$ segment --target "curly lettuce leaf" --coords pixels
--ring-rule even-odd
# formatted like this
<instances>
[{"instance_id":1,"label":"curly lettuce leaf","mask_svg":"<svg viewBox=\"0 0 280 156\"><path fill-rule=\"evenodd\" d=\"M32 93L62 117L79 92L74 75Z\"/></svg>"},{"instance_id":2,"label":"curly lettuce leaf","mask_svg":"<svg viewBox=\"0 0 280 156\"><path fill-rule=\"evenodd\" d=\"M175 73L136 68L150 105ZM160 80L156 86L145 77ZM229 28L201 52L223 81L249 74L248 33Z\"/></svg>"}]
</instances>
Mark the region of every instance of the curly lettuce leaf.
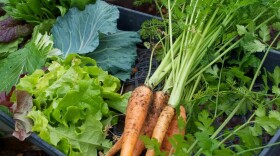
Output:
<instances>
[{"instance_id":1,"label":"curly lettuce leaf","mask_svg":"<svg viewBox=\"0 0 280 156\"><path fill-rule=\"evenodd\" d=\"M70 156L76 154L81 155L88 155L97 156L97 150L101 148L105 149L109 149L112 144L107 141L103 132L103 126L99 120L99 117L88 115L83 122L81 126L76 126L72 124L68 127L63 126L65 125L59 125L55 127L48 124L48 121L45 115L40 111L33 110L29 113L28 117L34 121L33 132L39 132L39 136L46 141L51 144L57 147L61 151Z\"/></svg>"},{"instance_id":2,"label":"curly lettuce leaf","mask_svg":"<svg viewBox=\"0 0 280 156\"><path fill-rule=\"evenodd\" d=\"M109 107L114 109L124 114L126 113L127 102L127 98L128 100L131 94L131 92L128 92L126 93L120 97L118 96L107 95L108 99L106 101Z\"/></svg>"},{"instance_id":3,"label":"curly lettuce leaf","mask_svg":"<svg viewBox=\"0 0 280 156\"><path fill-rule=\"evenodd\" d=\"M53 35L54 39L54 47L60 49L63 53L64 57L71 53L75 53L84 54L95 50L99 44L99 33L107 34L111 33L115 33L117 30L117 20L119 17L119 12L117 7L110 5L102 1L98 1L94 4L90 4L86 6L85 10L80 11L76 8L72 8L62 17L58 17L56 22L53 27L51 31Z\"/></svg>"},{"instance_id":4,"label":"curly lettuce leaf","mask_svg":"<svg viewBox=\"0 0 280 156\"><path fill-rule=\"evenodd\" d=\"M76 54L71 54L64 60L59 59L51 63L46 71L39 69L32 74L22 78L16 88L18 90L24 90L33 96L33 101L34 105L33 110L27 115L34 121L33 131L38 133L40 137L63 152L68 155L97 155L97 150L108 150L112 144L106 137L105 128L112 124L113 116L112 108L124 112L129 95L121 95L117 92L120 88L120 80L100 68L93 59L87 57L83 57Z\"/></svg>"}]
</instances>

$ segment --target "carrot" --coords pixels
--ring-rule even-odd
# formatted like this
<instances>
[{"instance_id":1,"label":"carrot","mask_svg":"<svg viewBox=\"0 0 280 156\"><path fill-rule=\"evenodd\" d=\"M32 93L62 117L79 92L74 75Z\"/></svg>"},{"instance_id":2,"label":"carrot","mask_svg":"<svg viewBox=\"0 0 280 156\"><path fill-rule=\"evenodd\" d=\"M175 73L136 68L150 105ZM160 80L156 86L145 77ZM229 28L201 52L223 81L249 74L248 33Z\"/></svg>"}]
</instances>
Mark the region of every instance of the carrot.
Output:
<instances>
[{"instance_id":1,"label":"carrot","mask_svg":"<svg viewBox=\"0 0 280 156\"><path fill-rule=\"evenodd\" d=\"M173 118L175 114L175 109L169 105L167 106L165 106L165 107L161 113L159 118L153 131L152 138L153 138L157 139L160 145L162 145L161 144L168 129L171 121ZM154 149L148 149L146 153L146 156L154 156L155 154L155 153Z\"/></svg>"},{"instance_id":2,"label":"carrot","mask_svg":"<svg viewBox=\"0 0 280 156\"><path fill-rule=\"evenodd\" d=\"M148 112L148 110L149 106L152 101L153 97L153 93L151 89L148 87L143 85L136 88L135 89L132 93L130 98L128 104L126 111L125 126L124 125L123 140L122 145L121 156L131 156L132 154L137 141L141 130Z\"/></svg>"},{"instance_id":3,"label":"carrot","mask_svg":"<svg viewBox=\"0 0 280 156\"><path fill-rule=\"evenodd\" d=\"M151 137L154 128L160 113L166 104L167 103L167 99L162 91L157 91L159 92L155 92L153 96L153 102L149 110L149 114L147 114L146 122L144 124L141 130L140 135L145 135ZM119 139L109 151L107 152L106 156L113 156L121 149L123 138L123 134ZM145 148L145 146L143 142L139 139L138 140L135 147L133 152L133 156L139 156Z\"/></svg>"},{"instance_id":4,"label":"carrot","mask_svg":"<svg viewBox=\"0 0 280 156\"><path fill-rule=\"evenodd\" d=\"M123 138L123 134L113 146L111 149L110 147L110 149L106 154L106 156L113 156L118 152L119 152L122 146Z\"/></svg>"},{"instance_id":5,"label":"carrot","mask_svg":"<svg viewBox=\"0 0 280 156\"><path fill-rule=\"evenodd\" d=\"M169 138L176 134L181 134L183 137L185 134L185 129L180 131L179 129L178 122L178 116L175 116L171 122L169 126L168 130L164 138L161 146L161 150L166 151L168 153L172 153L175 151L171 151L172 147L172 146L168 139ZM184 120L185 123L186 121L186 111L184 107L182 106L180 106L180 112L179 116Z\"/></svg>"},{"instance_id":6,"label":"carrot","mask_svg":"<svg viewBox=\"0 0 280 156\"><path fill-rule=\"evenodd\" d=\"M168 98L164 94L162 91L158 91L154 93L154 96L153 103L150 108L149 113L147 116L146 121L142 129L140 134L143 135L147 135L145 136L151 137L155 126L159 116L162 111L162 109L166 106ZM142 153L145 148L144 142L140 140L140 137L137 142L133 152L133 156L138 156Z\"/></svg>"}]
</instances>

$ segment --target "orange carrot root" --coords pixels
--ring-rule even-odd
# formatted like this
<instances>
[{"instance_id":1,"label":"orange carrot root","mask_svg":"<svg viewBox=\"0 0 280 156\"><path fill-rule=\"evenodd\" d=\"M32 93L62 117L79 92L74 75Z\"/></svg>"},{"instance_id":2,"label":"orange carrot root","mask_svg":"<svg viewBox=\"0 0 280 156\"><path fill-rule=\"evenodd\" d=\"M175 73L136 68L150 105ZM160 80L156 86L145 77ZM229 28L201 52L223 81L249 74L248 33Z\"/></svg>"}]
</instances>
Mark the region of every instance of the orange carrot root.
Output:
<instances>
[{"instance_id":1,"label":"orange carrot root","mask_svg":"<svg viewBox=\"0 0 280 156\"><path fill-rule=\"evenodd\" d=\"M113 156L118 152L119 152L122 146L123 138L123 136L121 136L118 140L113 146L106 154L106 156Z\"/></svg>"},{"instance_id":2,"label":"orange carrot root","mask_svg":"<svg viewBox=\"0 0 280 156\"><path fill-rule=\"evenodd\" d=\"M166 133L173 118L175 114L175 109L173 107L169 106L165 106L165 107L161 113L159 117L155 127L153 131L152 138L153 138L157 139L160 145L161 145L162 142ZM155 154L155 153L154 149L148 149L146 153L146 156L154 156Z\"/></svg>"},{"instance_id":3,"label":"orange carrot root","mask_svg":"<svg viewBox=\"0 0 280 156\"><path fill-rule=\"evenodd\" d=\"M137 141L139 136L146 117L147 115L149 106L152 101L153 97L153 93L151 89L149 87L145 86L139 86L133 91L129 100L128 105L126 111L125 125L123 135L123 140L121 152L120 156L131 156L135 147Z\"/></svg>"},{"instance_id":4,"label":"orange carrot root","mask_svg":"<svg viewBox=\"0 0 280 156\"><path fill-rule=\"evenodd\" d=\"M143 126L141 131L140 135L145 135L149 137L151 137L155 126L159 116L163 109L166 105L167 104L167 100L163 92L161 91L157 91L159 92L155 92L153 98L154 96L153 102L149 110L149 112L147 116L146 121ZM138 156L144 151L145 147L144 143L139 138L137 142L133 152L133 156Z\"/></svg>"},{"instance_id":5,"label":"orange carrot root","mask_svg":"<svg viewBox=\"0 0 280 156\"><path fill-rule=\"evenodd\" d=\"M168 137L169 138L176 134L181 134L183 137L185 134L185 129L180 131L179 129L178 122L178 117L176 116L174 116L173 120L171 122L167 132L164 138L161 146L161 150L166 151L168 153L174 153L174 151L171 151L172 147L171 143L168 141ZM185 123L186 121L186 111L184 107L182 106L180 106L180 115L179 115L184 121Z\"/></svg>"}]
</instances>

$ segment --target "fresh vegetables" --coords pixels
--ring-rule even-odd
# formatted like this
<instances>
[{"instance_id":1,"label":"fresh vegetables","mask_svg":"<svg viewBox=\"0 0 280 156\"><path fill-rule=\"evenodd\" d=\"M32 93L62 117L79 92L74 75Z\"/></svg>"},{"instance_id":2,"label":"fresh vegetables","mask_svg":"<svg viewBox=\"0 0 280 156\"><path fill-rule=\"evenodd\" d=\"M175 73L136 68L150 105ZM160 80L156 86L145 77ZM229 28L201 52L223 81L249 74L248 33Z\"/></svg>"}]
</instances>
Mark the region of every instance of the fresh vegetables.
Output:
<instances>
[{"instance_id":1,"label":"fresh vegetables","mask_svg":"<svg viewBox=\"0 0 280 156\"><path fill-rule=\"evenodd\" d=\"M169 106L165 106L159 117L157 122L153 131L152 138L157 139L160 145L161 144L163 140L171 122L174 116L175 112L174 108L173 108ZM152 149L148 149L146 153L147 156L151 156L155 154L155 151Z\"/></svg>"},{"instance_id":2,"label":"fresh vegetables","mask_svg":"<svg viewBox=\"0 0 280 156\"><path fill-rule=\"evenodd\" d=\"M185 123L182 125L185 125L186 119L186 111L184 107L182 106L180 106L180 112L178 116L177 115L175 116L174 117L171 122L164 138L162 142L161 149L162 150L169 154L174 153L174 150L172 149L172 145L169 140L169 139L173 139L171 138L175 136L173 135L179 135L184 136L185 134L185 127L181 129L180 130L178 120L181 120Z\"/></svg>"},{"instance_id":3,"label":"fresh vegetables","mask_svg":"<svg viewBox=\"0 0 280 156\"><path fill-rule=\"evenodd\" d=\"M64 15L68 10L68 9L73 7L77 7L82 10L83 10L86 5L95 2L95 0L61 0L57 1L37 0L8 0L5 5L4 10L11 16L15 19L23 20L33 24L33 25L37 25L41 23L45 20L54 19L58 16Z\"/></svg>"},{"instance_id":4,"label":"fresh vegetables","mask_svg":"<svg viewBox=\"0 0 280 156\"><path fill-rule=\"evenodd\" d=\"M141 41L137 33L118 30L116 24L119 14L117 7L111 6L104 2L99 0L92 4L93 0L81 1L43 1L9 1L5 3L6 16L8 22L15 19L20 20L19 24L30 27L27 34L16 31L22 25L11 27L12 35L6 33L1 35L8 43L1 43L0 64L0 76L0 90L5 95L11 91L14 85L16 89L11 99L16 110L13 114L17 123L15 136L23 140L32 132L36 133L43 139L60 150L67 155L96 155L101 152L106 152L111 146L111 142L107 138L107 131L117 120L118 113L124 113L130 93L119 95L120 86L120 79L125 80L129 78L132 66L135 61L136 53L136 43ZM79 34L83 30L82 38L75 36L66 37L69 31L73 34ZM63 48L65 43L82 48L76 49L70 46ZM5 27L0 28L5 32L7 24L3 23ZM84 56L96 57L96 61ZM117 76L109 75L107 71ZM91 19L90 22L83 19ZM79 53L80 55L69 53Z\"/></svg>"},{"instance_id":5,"label":"fresh vegetables","mask_svg":"<svg viewBox=\"0 0 280 156\"><path fill-rule=\"evenodd\" d=\"M136 58L136 43L141 41L137 32L123 31L117 29L117 20L119 17L119 12L117 7L110 5L105 2L98 0L95 4L91 4L86 6L85 10L81 11L75 8L71 8L64 16L58 18L51 30L54 40L54 47L60 49L65 57L69 54L74 53L83 54L96 60L99 66L108 71L119 78L124 81L130 78L131 70Z\"/></svg>"},{"instance_id":6,"label":"fresh vegetables","mask_svg":"<svg viewBox=\"0 0 280 156\"><path fill-rule=\"evenodd\" d=\"M154 93L153 98L154 98L149 112L146 118L146 121L141 131L140 136L136 144L133 154L134 156L138 156L139 155L144 151L145 147L144 143L143 142L140 137L144 135L145 136L151 137L156 124L160 114L165 106L167 105L168 97L167 95L166 97L162 91L158 91Z\"/></svg>"},{"instance_id":7,"label":"fresh vegetables","mask_svg":"<svg viewBox=\"0 0 280 156\"><path fill-rule=\"evenodd\" d=\"M279 32L270 36L271 31L279 30L278 14L280 5L278 0L265 2L261 0L200 0L180 1L162 0L155 2L161 12L163 21L155 20L146 23L141 33L159 42L150 44L153 52L162 59L160 66L152 75L147 77L145 85L136 88L131 97L126 112L126 121L123 135L112 149L113 153L121 148L121 155L140 155L143 145L140 140L144 141L148 149L146 154L157 155L169 154L180 155L213 155L256 154L262 147L260 136L267 134L273 135L280 126L279 116L279 72L277 67L273 74L260 69L271 46L278 47ZM122 96L116 92L120 87L119 80L102 70L106 70L123 80L129 78L131 67L135 58L135 44L140 41L137 33L120 31L116 27L118 12L116 8L98 0L95 4L86 5L83 11L71 7L75 3L47 2L55 5L53 12L42 16L32 13L41 9L46 10L44 3L39 4L44 6L33 10L35 5L27 6L27 2L23 1L19 7L9 2L6 9L13 16L36 25L32 38L18 50L18 45L22 42L21 35L15 37L14 43L4 44L5 51L0 54L0 61L5 63L0 68L0 73L4 73L2 79L7 80L0 89L9 92L14 84L19 83L19 74L27 74L17 86L12 99L17 104L35 105L32 109L27 109L23 116L15 116L19 127L18 137L23 139L29 134L31 125L33 131L38 133L44 139L68 155L91 155L101 151L106 152L112 146L106 136L106 132L114 121L115 110L125 113L127 95ZM159 113L149 114L149 108L156 104L156 99L153 95L154 89L162 83L162 93L170 97L156 124L153 124ZM28 7L33 15L24 17L15 13L21 6ZM175 118L182 106L187 109L187 122ZM228 125L239 115L248 115L247 121L232 126ZM62 58L48 56L55 52L53 45L62 51ZM253 90L257 81L263 81L260 91ZM49 21L54 21L60 15L55 24L51 23L44 29L39 29ZM265 51L262 61L253 54ZM240 138L238 143L229 145L227 141L236 141L236 137ZM177 134L181 129L183 135L173 135L172 126ZM88 56L95 58L96 62L83 56ZM85 5L88 1L76 4ZM167 9L167 13L162 11L162 8ZM22 96L27 92L32 95ZM102 15L98 10L105 11ZM152 128L154 133L150 138ZM173 136L168 139L170 132ZM82 56L70 53L78 53ZM263 74L260 80L259 74ZM29 118L26 122L26 114Z\"/></svg>"},{"instance_id":8,"label":"fresh vegetables","mask_svg":"<svg viewBox=\"0 0 280 156\"><path fill-rule=\"evenodd\" d=\"M53 48L53 43L50 36L48 34L44 34L42 35L39 31L39 27L37 27L34 31L32 37L32 38L23 48L11 53L6 57L5 58L0 60L1 64L0 68L0 72L2 76L0 78L0 91L4 91L9 92L14 85L18 83L21 74L32 73L37 69L43 67L45 63L47 56L50 55L51 51Z\"/></svg>"},{"instance_id":9,"label":"fresh vegetables","mask_svg":"<svg viewBox=\"0 0 280 156\"><path fill-rule=\"evenodd\" d=\"M105 128L106 127L112 124L114 112L109 109L110 106L108 101L121 100L127 101L128 100L116 92L120 89L120 82L117 78L110 75L106 72L96 66L96 62L92 59L71 54L64 60L60 60L54 61L48 66L46 71L42 70L36 70L33 74L21 78L19 83L16 87L16 92L21 91L28 92L33 98L33 106L32 110L26 110L27 112L31 112L26 115L35 123L32 127L32 131L37 132L40 137L63 152L68 155L73 155L77 154L82 155L97 155L97 150L107 150L111 145L104 132Z\"/></svg>"},{"instance_id":10,"label":"fresh vegetables","mask_svg":"<svg viewBox=\"0 0 280 156\"><path fill-rule=\"evenodd\" d=\"M142 135L151 137L155 124L156 123L160 113L166 104L167 100L167 98L164 94L164 93L160 91L153 93L153 101L150 106L149 111L145 120L145 122L141 130L140 135L141 137ZM107 156L111 156L114 155L121 149L123 141L123 134L114 145L106 154ZM145 146L143 142L140 137L139 137L133 151L133 155L137 156L141 154L145 148Z\"/></svg>"},{"instance_id":11,"label":"fresh vegetables","mask_svg":"<svg viewBox=\"0 0 280 156\"><path fill-rule=\"evenodd\" d=\"M164 56L160 65L150 78L148 75L145 84L153 89L160 83L164 83L163 91L170 94L168 105L162 112L153 133L153 137L150 141L159 145L149 146L155 149L148 149L147 155L151 153L158 152L160 145L170 123L174 116L175 108L179 107L180 103L187 103L187 110L190 114L188 120L192 119L194 105L190 104L195 97L196 93L208 85L205 81L204 72L211 72L216 73L214 64L221 67L221 59L226 59L229 53L238 47L242 48L247 52L253 53L258 52L265 51L267 46L264 42L257 39L251 33L258 30L267 24L271 24L277 20L276 16L269 9L274 9L280 4L277 0L268 2L243 0L229 1L225 0L221 1L201 1L176 1L164 0L157 3L160 11L161 6L167 8L167 14L161 13L164 20L162 24L154 29L150 28L151 31L156 30L159 43L154 44L153 51L161 47ZM185 140L181 139L178 145L179 150L175 149L175 154L200 155L200 154L209 155L223 151L232 154L233 151L223 146L224 141L217 143L218 136L232 118L246 101L247 96L252 95L247 92L251 92L254 84L259 73L261 66L258 66L253 79L249 79L235 68L230 69L236 75L230 75L245 80L245 86L249 84L248 88L242 98L228 115L225 121L215 130L210 128L213 121L208 122L203 128L213 130L207 133L195 133L196 140L191 145L187 145L187 149L179 145L181 143L186 144ZM220 104L219 99L217 99L214 113L216 117L220 115L217 110ZM217 146L206 147L203 140L206 140ZM219 97L220 86L218 81L217 97ZM246 12L244 17L237 13ZM263 37L267 33L261 33ZM254 12L258 10L259 15ZM253 62L242 62L251 64ZM198 151L196 148L197 144L199 147ZM271 17L265 20L263 19L267 17ZM131 155L128 151L127 155ZM276 38L279 38L277 33Z\"/></svg>"},{"instance_id":12,"label":"fresh vegetables","mask_svg":"<svg viewBox=\"0 0 280 156\"><path fill-rule=\"evenodd\" d=\"M148 109L153 99L153 93L149 87L145 86L138 86L132 93L127 106L126 112L125 125L123 135L123 137L121 155L125 156L128 155L132 155L134 149L141 131L143 124L144 126L145 119L148 113Z\"/></svg>"}]
</instances>

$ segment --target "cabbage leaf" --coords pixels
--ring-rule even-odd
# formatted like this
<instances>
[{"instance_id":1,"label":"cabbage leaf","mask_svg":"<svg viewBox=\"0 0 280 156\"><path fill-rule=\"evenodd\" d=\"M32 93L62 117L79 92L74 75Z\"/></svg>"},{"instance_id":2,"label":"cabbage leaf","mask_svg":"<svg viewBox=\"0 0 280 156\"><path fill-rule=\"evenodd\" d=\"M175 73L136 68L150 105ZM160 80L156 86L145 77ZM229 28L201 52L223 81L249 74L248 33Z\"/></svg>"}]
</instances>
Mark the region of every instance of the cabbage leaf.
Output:
<instances>
[{"instance_id":1,"label":"cabbage leaf","mask_svg":"<svg viewBox=\"0 0 280 156\"><path fill-rule=\"evenodd\" d=\"M117 30L117 20L119 17L119 12L117 8L102 1L98 1L94 4L90 4L86 6L85 10L81 11L76 8L72 8L62 17L58 17L56 22L51 30L54 38L54 47L60 49L65 57L69 54L74 53L84 54L95 50L99 44L99 33L107 34L111 33L115 33Z\"/></svg>"},{"instance_id":2,"label":"cabbage leaf","mask_svg":"<svg viewBox=\"0 0 280 156\"><path fill-rule=\"evenodd\" d=\"M81 11L75 8L70 9L63 17L59 17L53 27L52 32L54 40L54 47L60 49L65 57L69 54L73 53L84 54L96 60L99 66L104 70L109 71L113 75L124 81L130 78L131 70L136 58L136 44L141 42L139 35L137 32L122 31L117 29L117 20L119 17L119 12L117 8L102 1L98 1L94 4L91 4L86 6L85 10Z\"/></svg>"}]
</instances>

